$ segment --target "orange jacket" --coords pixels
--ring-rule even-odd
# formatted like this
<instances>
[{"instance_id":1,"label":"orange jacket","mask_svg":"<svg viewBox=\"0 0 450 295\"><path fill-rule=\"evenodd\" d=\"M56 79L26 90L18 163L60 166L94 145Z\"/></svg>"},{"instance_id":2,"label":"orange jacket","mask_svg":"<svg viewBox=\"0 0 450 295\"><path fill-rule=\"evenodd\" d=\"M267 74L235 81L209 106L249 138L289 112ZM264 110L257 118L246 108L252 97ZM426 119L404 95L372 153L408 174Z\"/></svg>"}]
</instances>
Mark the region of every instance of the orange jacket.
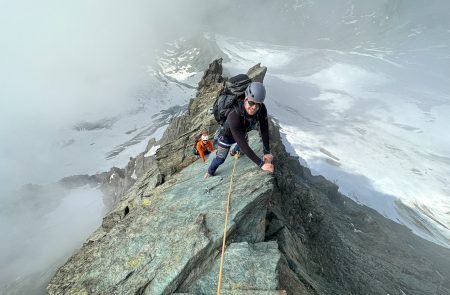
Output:
<instances>
[{"instance_id":1,"label":"orange jacket","mask_svg":"<svg viewBox=\"0 0 450 295\"><path fill-rule=\"evenodd\" d=\"M204 145L201 139L199 139L199 140L197 143L196 148L198 152L200 157L201 157L204 162L206 161L205 156L205 152L207 149L211 152L215 150L214 149L213 146L210 140L205 144Z\"/></svg>"}]
</instances>

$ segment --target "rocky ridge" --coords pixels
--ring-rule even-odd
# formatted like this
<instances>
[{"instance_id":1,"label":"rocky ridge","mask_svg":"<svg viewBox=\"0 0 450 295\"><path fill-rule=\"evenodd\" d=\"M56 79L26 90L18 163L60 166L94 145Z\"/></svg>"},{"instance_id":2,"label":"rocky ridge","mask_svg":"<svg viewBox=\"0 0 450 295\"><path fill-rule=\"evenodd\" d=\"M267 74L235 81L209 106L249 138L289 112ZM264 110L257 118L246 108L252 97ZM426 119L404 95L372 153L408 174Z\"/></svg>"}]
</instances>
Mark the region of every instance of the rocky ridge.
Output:
<instances>
[{"instance_id":1,"label":"rocky ridge","mask_svg":"<svg viewBox=\"0 0 450 295\"><path fill-rule=\"evenodd\" d=\"M374 294L450 294L450 251L415 236L406 228L386 219L372 209L357 204L339 193L336 185L319 176L312 176L308 169L300 165L298 159L288 154L282 144L276 121L271 126L271 146L275 159L276 172L273 176L261 173L249 159L242 157L236 163L227 236L228 245L225 255L222 294ZM176 293L207 294L216 293L219 253L222 241L226 199L231 171L235 162L229 158L220 168L217 176L206 179L202 178L207 166L194 158L190 151L192 138L199 132L215 133L216 123L208 111L223 84L221 59L211 63L199 84L197 95L190 101L187 113L173 119L160 142L151 144L160 146L155 155L150 157L138 156L122 175L117 171L117 190L126 192L103 221L102 226L85 243L78 253L71 257L56 273L47 288L50 294L168 294ZM249 70L249 75L262 82L267 68L257 65ZM257 132L251 132L250 143L261 154L261 145ZM125 181L136 166L142 167L135 182Z\"/></svg>"}]
</instances>

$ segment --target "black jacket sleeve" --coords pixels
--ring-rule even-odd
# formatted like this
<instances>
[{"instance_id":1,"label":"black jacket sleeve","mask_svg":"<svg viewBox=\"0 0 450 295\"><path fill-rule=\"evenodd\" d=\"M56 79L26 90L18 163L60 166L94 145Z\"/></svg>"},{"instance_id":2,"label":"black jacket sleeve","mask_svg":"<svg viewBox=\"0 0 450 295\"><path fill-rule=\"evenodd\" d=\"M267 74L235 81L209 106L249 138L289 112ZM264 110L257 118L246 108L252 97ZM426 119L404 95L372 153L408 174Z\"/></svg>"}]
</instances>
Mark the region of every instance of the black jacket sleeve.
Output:
<instances>
[{"instance_id":1,"label":"black jacket sleeve","mask_svg":"<svg viewBox=\"0 0 450 295\"><path fill-rule=\"evenodd\" d=\"M259 121L260 129L263 145L263 153L266 154L270 154L269 134L268 119L267 110L265 106L266 105L262 105L259 116Z\"/></svg>"},{"instance_id":2,"label":"black jacket sleeve","mask_svg":"<svg viewBox=\"0 0 450 295\"><path fill-rule=\"evenodd\" d=\"M256 164L260 167L262 163L262 159L258 157L255 153L249 146L245 139L246 131L246 126L244 126L244 123L239 115L235 109L229 113L227 120L233 137L242 152L252 160ZM264 149L264 153L269 153L269 135L268 130L267 111L264 105L260 111L259 120Z\"/></svg>"}]
</instances>

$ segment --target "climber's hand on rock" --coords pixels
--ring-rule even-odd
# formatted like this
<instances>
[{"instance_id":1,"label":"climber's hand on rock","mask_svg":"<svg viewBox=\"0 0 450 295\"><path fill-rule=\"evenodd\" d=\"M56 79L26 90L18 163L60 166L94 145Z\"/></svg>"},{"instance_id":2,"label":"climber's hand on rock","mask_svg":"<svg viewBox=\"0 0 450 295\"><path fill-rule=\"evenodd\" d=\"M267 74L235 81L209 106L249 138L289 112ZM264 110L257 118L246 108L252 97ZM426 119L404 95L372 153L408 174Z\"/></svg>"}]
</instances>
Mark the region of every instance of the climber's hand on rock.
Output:
<instances>
[{"instance_id":1,"label":"climber's hand on rock","mask_svg":"<svg viewBox=\"0 0 450 295\"><path fill-rule=\"evenodd\" d=\"M273 159L273 155L271 154L265 154L263 157L263 161L266 163L272 163Z\"/></svg>"},{"instance_id":2,"label":"climber's hand on rock","mask_svg":"<svg viewBox=\"0 0 450 295\"><path fill-rule=\"evenodd\" d=\"M273 173L274 169L274 168L273 164L269 163L266 163L262 165L261 169L264 171L271 173Z\"/></svg>"}]
</instances>

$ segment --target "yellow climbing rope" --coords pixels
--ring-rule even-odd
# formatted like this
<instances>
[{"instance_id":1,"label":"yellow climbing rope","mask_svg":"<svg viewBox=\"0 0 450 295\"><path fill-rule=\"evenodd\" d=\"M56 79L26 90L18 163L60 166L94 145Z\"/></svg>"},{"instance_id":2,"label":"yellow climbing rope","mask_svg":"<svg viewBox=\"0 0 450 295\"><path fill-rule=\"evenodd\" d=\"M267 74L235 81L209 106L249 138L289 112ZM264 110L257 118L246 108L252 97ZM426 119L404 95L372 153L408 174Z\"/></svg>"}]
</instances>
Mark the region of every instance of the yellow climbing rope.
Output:
<instances>
[{"instance_id":1,"label":"yellow climbing rope","mask_svg":"<svg viewBox=\"0 0 450 295\"><path fill-rule=\"evenodd\" d=\"M230 182L227 200L226 214L225 218L224 233L223 237L222 250L220 263L219 274L218 282L217 295L220 295L221 284L222 280L222 271L224 258L224 254L226 242L226 236L228 219L230 203L231 196L231 192L233 180L234 170L235 172L236 163L238 158L238 154L236 154L232 172L230 180Z\"/></svg>"}]
</instances>

